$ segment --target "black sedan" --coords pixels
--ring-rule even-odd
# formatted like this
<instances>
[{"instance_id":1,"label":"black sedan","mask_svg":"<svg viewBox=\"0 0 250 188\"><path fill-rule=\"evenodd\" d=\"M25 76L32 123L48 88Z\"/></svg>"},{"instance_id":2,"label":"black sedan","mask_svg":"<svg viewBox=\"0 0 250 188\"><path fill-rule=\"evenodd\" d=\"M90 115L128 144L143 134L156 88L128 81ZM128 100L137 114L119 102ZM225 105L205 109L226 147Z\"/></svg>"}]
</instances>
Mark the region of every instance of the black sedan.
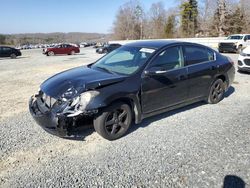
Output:
<instances>
[{"instance_id":1,"label":"black sedan","mask_svg":"<svg viewBox=\"0 0 250 188\"><path fill-rule=\"evenodd\" d=\"M117 44L113 43L115 44L108 44L103 46L96 49L96 53L102 54L103 53L108 53L122 46L120 45L122 44Z\"/></svg>"},{"instance_id":2,"label":"black sedan","mask_svg":"<svg viewBox=\"0 0 250 188\"><path fill-rule=\"evenodd\" d=\"M14 59L18 56L21 56L22 55L20 51L20 50L10 47L6 46L0 46L0 57L9 57L13 59Z\"/></svg>"},{"instance_id":3,"label":"black sedan","mask_svg":"<svg viewBox=\"0 0 250 188\"><path fill-rule=\"evenodd\" d=\"M232 60L205 46L191 43L171 41L143 41L125 45L108 54L96 62L88 65L75 68L58 74L48 79L40 86L40 90L36 95L32 96L29 103L30 111L33 117L38 124L47 131L62 137L67 137L72 136L73 132L85 121L89 120L93 121L94 127L97 132L106 139L111 140L117 139L124 136L132 123L138 124L145 118L190 104L199 101L205 101L210 104L215 104L221 101L225 92L230 86L234 80L235 70Z\"/></svg>"}]
</instances>

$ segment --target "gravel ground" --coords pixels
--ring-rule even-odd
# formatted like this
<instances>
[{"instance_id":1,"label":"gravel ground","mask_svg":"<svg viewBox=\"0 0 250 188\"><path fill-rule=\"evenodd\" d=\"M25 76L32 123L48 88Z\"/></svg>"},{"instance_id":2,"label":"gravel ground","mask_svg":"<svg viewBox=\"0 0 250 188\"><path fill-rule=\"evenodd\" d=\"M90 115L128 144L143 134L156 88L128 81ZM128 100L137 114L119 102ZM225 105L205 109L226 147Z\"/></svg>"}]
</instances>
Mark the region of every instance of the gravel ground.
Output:
<instances>
[{"instance_id":1,"label":"gravel ground","mask_svg":"<svg viewBox=\"0 0 250 188\"><path fill-rule=\"evenodd\" d=\"M40 50L23 51L23 57L15 60L5 59L0 59L0 84L1 88L0 115L0 187L141 187L221 187L225 184L244 182L246 187L250 187L250 125L249 121L250 107L249 95L250 91L250 74L243 74L237 73L234 84L227 93L225 99L216 105L210 105L199 103L144 120L140 125L133 125L126 137L111 142L103 139L91 128L87 129L79 141L58 138L43 131L33 120L29 114L27 104L30 95L36 92L40 83L48 77L60 71L92 62L102 56L96 54L92 48L81 49L81 54L73 56L63 56L47 57L42 55ZM236 61L238 56L234 54L227 54Z\"/></svg>"}]
</instances>

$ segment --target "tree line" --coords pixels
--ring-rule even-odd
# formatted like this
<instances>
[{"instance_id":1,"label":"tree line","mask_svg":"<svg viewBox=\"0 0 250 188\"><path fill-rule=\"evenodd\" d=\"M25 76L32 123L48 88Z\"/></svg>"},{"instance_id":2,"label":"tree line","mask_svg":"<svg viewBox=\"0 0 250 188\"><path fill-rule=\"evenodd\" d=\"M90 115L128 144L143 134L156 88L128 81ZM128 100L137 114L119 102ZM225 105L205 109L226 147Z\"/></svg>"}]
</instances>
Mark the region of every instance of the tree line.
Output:
<instances>
[{"instance_id":1,"label":"tree line","mask_svg":"<svg viewBox=\"0 0 250 188\"><path fill-rule=\"evenodd\" d=\"M144 5L138 0L131 0L121 6L117 12L115 20L113 24L113 38L119 40L147 39L168 38L197 37L210 37L225 36L237 33L250 33L250 27L247 26L250 24L250 5L249 0L179 0L177 7L166 9L164 5L164 1L160 1L152 4L149 10L145 10Z\"/></svg>"}]
</instances>

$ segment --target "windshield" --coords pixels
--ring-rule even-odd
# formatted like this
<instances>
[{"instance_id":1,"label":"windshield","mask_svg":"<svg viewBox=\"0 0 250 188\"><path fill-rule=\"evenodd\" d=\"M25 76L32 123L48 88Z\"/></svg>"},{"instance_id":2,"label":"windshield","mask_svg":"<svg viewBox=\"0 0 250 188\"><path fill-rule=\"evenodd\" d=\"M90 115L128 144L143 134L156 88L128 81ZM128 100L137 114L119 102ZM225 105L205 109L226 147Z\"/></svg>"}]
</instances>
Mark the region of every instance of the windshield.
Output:
<instances>
[{"instance_id":1,"label":"windshield","mask_svg":"<svg viewBox=\"0 0 250 188\"><path fill-rule=\"evenodd\" d=\"M97 68L101 69L106 70L109 72L114 72L120 74L124 74L128 75L132 74L137 71L140 67L142 67L155 50L153 49L147 48L135 47L123 46L113 51L99 60L93 65L92 64L92 68Z\"/></svg>"},{"instance_id":2,"label":"windshield","mask_svg":"<svg viewBox=\"0 0 250 188\"><path fill-rule=\"evenodd\" d=\"M230 36L226 39L239 40L243 38L243 36L239 35L232 35L234 36Z\"/></svg>"}]
</instances>

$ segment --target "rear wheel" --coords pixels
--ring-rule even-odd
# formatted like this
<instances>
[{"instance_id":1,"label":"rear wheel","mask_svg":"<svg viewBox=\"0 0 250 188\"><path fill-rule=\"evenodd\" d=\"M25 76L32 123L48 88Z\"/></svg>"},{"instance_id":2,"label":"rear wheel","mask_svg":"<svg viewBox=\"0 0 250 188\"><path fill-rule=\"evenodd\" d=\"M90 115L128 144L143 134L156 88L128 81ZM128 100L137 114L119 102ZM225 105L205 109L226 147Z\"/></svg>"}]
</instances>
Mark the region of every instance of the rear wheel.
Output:
<instances>
[{"instance_id":1,"label":"rear wheel","mask_svg":"<svg viewBox=\"0 0 250 188\"><path fill-rule=\"evenodd\" d=\"M54 56L54 52L53 51L49 51L47 54L49 55L47 56Z\"/></svg>"},{"instance_id":2,"label":"rear wheel","mask_svg":"<svg viewBox=\"0 0 250 188\"><path fill-rule=\"evenodd\" d=\"M210 89L209 94L207 101L210 104L215 104L219 102L223 99L225 91L225 86L223 80L219 79L218 79L216 80L215 80Z\"/></svg>"},{"instance_id":3,"label":"rear wheel","mask_svg":"<svg viewBox=\"0 0 250 188\"><path fill-rule=\"evenodd\" d=\"M116 103L105 109L98 115L96 117L94 120L94 127L97 133L99 134L106 139L110 140L114 140L119 138L125 135L131 124L132 120L132 113L129 105L128 105L124 103Z\"/></svg>"},{"instance_id":4,"label":"rear wheel","mask_svg":"<svg viewBox=\"0 0 250 188\"><path fill-rule=\"evenodd\" d=\"M13 54L10 55L11 59L15 59L17 56L17 55L13 53Z\"/></svg>"}]
</instances>

